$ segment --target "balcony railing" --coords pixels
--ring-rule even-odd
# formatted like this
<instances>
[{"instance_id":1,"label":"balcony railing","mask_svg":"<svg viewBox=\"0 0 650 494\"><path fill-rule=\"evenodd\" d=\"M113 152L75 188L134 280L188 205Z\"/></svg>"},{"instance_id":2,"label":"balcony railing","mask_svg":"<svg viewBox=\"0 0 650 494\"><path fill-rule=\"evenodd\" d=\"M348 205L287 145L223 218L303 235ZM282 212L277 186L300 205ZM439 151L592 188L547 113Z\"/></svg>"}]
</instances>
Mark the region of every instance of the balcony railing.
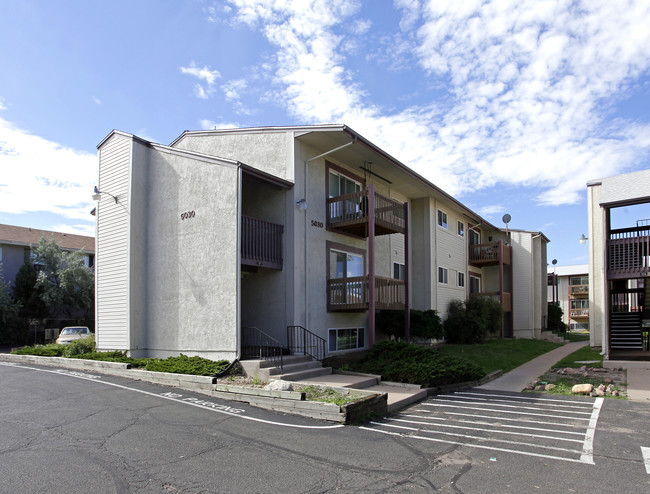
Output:
<instances>
[{"instance_id":1,"label":"balcony railing","mask_svg":"<svg viewBox=\"0 0 650 494\"><path fill-rule=\"evenodd\" d=\"M612 230L607 241L608 259L608 279L622 279L647 276L650 272L650 227L646 226L639 226L641 227Z\"/></svg>"},{"instance_id":2,"label":"balcony railing","mask_svg":"<svg viewBox=\"0 0 650 494\"><path fill-rule=\"evenodd\" d=\"M330 229L341 231L363 237L367 237L369 217L368 211L369 205L368 189L327 199L327 224ZM382 235L396 233L404 233L406 224L405 217L404 204L376 192L374 192L375 235Z\"/></svg>"},{"instance_id":3,"label":"balcony railing","mask_svg":"<svg viewBox=\"0 0 650 494\"><path fill-rule=\"evenodd\" d=\"M505 245L501 248L503 242L499 241L498 242L494 242L470 245L469 248L469 264L475 266L479 267L483 266L496 265L500 264L500 260L501 252L503 252L503 264L511 264L511 247Z\"/></svg>"},{"instance_id":4,"label":"balcony railing","mask_svg":"<svg viewBox=\"0 0 650 494\"><path fill-rule=\"evenodd\" d=\"M582 319L589 318L589 309L587 308L580 308L576 309L570 309L570 318L573 319Z\"/></svg>"},{"instance_id":5,"label":"balcony railing","mask_svg":"<svg viewBox=\"0 0 650 494\"><path fill-rule=\"evenodd\" d=\"M497 291L498 292L483 292L470 294L470 296L483 296L488 297L500 303L502 306L504 312L512 312L512 296L510 292L503 292L503 298L501 298L501 293Z\"/></svg>"},{"instance_id":6,"label":"balcony railing","mask_svg":"<svg viewBox=\"0 0 650 494\"><path fill-rule=\"evenodd\" d=\"M369 277L365 276L334 279L327 280L328 306L328 311L344 311L367 310L369 306ZM381 277L375 277L375 309L404 310L406 302L405 281L396 279Z\"/></svg>"},{"instance_id":7,"label":"balcony railing","mask_svg":"<svg viewBox=\"0 0 650 494\"><path fill-rule=\"evenodd\" d=\"M282 244L283 226L247 216L241 216L241 261L242 265L271 268L281 270L283 266Z\"/></svg>"},{"instance_id":8,"label":"balcony railing","mask_svg":"<svg viewBox=\"0 0 650 494\"><path fill-rule=\"evenodd\" d=\"M588 296L589 292L589 285L570 285L569 288L569 292L570 296L575 297Z\"/></svg>"}]
</instances>

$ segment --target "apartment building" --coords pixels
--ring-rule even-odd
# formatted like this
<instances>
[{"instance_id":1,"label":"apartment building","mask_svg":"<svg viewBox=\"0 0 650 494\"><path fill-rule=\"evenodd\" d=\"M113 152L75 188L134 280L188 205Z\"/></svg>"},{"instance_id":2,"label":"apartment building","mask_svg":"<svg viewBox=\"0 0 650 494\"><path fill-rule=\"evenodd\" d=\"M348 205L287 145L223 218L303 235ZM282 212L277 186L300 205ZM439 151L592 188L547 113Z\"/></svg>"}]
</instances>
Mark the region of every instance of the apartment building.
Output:
<instances>
[{"instance_id":1,"label":"apartment building","mask_svg":"<svg viewBox=\"0 0 650 494\"><path fill-rule=\"evenodd\" d=\"M590 342L592 346L601 347L606 358L614 360L650 359L650 351L648 343L648 323L650 316L647 302L650 298L650 288L647 282L650 272L650 220L643 217L632 220L626 225L613 225L612 218L618 208L627 208L650 203L650 169L592 181L587 184L588 197L589 243L589 303L591 334Z\"/></svg>"},{"instance_id":2,"label":"apartment building","mask_svg":"<svg viewBox=\"0 0 650 494\"><path fill-rule=\"evenodd\" d=\"M437 310L444 319L449 301L481 293L494 297L505 307L503 336L537 337L545 322L546 292L545 288L546 238L539 232L503 231L345 125L312 126L217 130L185 132L168 146L152 143L125 132L113 131L100 143L97 221L96 315L98 348L126 350L135 356L188 354L230 359L243 356L252 347L314 345L329 353L364 349L386 337L376 330L375 317L378 310L404 310L408 329L408 308Z\"/></svg>"},{"instance_id":3,"label":"apartment building","mask_svg":"<svg viewBox=\"0 0 650 494\"><path fill-rule=\"evenodd\" d=\"M590 331L589 314L589 264L580 264L582 265L548 266L548 300L558 304L563 312L563 320L569 331Z\"/></svg>"}]
</instances>

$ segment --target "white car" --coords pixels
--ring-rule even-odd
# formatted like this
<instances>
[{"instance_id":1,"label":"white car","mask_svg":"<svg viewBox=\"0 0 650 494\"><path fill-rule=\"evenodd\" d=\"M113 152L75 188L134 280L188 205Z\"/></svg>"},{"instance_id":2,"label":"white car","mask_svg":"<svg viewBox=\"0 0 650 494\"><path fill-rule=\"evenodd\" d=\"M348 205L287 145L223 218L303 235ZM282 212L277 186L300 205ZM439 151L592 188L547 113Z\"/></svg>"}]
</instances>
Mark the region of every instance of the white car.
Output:
<instances>
[{"instance_id":1,"label":"white car","mask_svg":"<svg viewBox=\"0 0 650 494\"><path fill-rule=\"evenodd\" d=\"M61 344L63 345L71 343L72 341L91 336L92 334L88 327L76 326L72 326L70 327L66 327L62 329L60 334L56 341L57 344Z\"/></svg>"}]
</instances>

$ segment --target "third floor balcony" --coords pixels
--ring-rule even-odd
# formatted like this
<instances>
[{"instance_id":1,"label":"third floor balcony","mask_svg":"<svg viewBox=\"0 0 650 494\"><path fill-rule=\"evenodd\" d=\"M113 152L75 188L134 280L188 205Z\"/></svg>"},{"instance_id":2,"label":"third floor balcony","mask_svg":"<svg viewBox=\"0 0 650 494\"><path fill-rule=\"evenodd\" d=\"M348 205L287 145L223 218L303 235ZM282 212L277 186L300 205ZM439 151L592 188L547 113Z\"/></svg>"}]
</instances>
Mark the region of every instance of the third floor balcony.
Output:
<instances>
[{"instance_id":1,"label":"third floor balcony","mask_svg":"<svg viewBox=\"0 0 650 494\"><path fill-rule=\"evenodd\" d=\"M498 242L493 242L470 245L469 247L468 260L470 265L480 267L503 264L507 265L511 264L512 251L510 246L504 245L502 241L496 241Z\"/></svg>"}]
</instances>

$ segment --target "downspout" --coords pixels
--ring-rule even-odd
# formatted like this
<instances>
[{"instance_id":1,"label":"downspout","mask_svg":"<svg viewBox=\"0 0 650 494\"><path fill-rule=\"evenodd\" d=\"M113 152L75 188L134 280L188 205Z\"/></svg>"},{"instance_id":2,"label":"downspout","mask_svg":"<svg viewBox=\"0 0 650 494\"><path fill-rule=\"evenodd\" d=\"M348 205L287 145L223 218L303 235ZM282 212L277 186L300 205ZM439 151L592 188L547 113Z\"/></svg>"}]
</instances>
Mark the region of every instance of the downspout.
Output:
<instances>
[{"instance_id":1,"label":"downspout","mask_svg":"<svg viewBox=\"0 0 650 494\"><path fill-rule=\"evenodd\" d=\"M304 327L308 330L308 295L309 293L307 253L308 251L307 242L308 220L306 211L305 209L304 216L304 280ZM307 199L308 181L308 164L311 162L324 157L330 154L356 143L358 137L354 136L352 141L327 151L309 159L305 160L304 165L303 197L308 205L309 203Z\"/></svg>"}]
</instances>

